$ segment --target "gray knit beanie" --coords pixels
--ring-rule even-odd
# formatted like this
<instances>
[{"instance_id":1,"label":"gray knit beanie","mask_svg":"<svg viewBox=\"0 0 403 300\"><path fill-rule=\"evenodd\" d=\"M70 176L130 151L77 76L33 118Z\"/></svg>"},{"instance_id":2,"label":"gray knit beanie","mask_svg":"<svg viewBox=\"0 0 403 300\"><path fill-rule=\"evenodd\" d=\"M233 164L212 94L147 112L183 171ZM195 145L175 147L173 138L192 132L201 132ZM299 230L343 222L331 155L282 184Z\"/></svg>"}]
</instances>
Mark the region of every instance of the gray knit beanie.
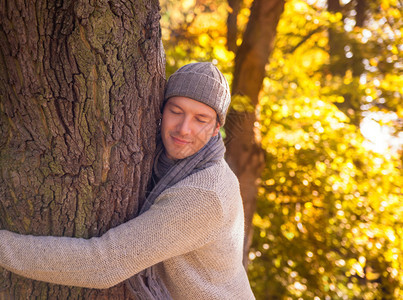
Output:
<instances>
[{"instance_id":1,"label":"gray knit beanie","mask_svg":"<svg viewBox=\"0 0 403 300\"><path fill-rule=\"evenodd\" d=\"M187 97L205 104L214 109L217 113L220 125L223 126L225 122L225 119L231 99L229 87L228 83L222 73L212 63L206 62L188 64L178 69L175 73L170 76L165 93L165 100L167 100L171 97L178 96Z\"/></svg>"}]
</instances>

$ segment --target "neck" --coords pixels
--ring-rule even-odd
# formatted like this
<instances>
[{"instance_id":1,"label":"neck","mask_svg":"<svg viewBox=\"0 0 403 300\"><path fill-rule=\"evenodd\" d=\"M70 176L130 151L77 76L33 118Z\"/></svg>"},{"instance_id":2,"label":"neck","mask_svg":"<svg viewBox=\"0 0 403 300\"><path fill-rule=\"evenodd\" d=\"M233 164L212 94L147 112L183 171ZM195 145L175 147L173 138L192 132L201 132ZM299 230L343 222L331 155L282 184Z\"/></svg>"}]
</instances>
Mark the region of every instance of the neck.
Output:
<instances>
[{"instance_id":1,"label":"neck","mask_svg":"<svg viewBox=\"0 0 403 300\"><path fill-rule=\"evenodd\" d=\"M158 180L166 174L169 170L175 163L176 161L169 158L166 154L165 150L162 150L160 154L160 155L157 156L154 165L154 173L156 176Z\"/></svg>"}]
</instances>

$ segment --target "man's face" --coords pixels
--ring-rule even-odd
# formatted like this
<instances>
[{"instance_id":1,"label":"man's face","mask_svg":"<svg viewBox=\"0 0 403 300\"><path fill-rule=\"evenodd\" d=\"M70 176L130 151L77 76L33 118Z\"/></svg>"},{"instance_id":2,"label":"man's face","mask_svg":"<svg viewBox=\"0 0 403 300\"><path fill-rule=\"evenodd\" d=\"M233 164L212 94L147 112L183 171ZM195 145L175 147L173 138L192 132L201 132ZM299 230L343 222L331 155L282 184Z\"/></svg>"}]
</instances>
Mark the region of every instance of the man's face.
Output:
<instances>
[{"instance_id":1,"label":"man's face","mask_svg":"<svg viewBox=\"0 0 403 300\"><path fill-rule=\"evenodd\" d=\"M192 155L197 152L209 141L211 137L218 134L220 125L217 121L217 115L214 109L205 104L186 97L171 97L166 103L163 111L161 129L161 134L166 153L169 158L174 160L178 159L182 159Z\"/></svg>"}]
</instances>

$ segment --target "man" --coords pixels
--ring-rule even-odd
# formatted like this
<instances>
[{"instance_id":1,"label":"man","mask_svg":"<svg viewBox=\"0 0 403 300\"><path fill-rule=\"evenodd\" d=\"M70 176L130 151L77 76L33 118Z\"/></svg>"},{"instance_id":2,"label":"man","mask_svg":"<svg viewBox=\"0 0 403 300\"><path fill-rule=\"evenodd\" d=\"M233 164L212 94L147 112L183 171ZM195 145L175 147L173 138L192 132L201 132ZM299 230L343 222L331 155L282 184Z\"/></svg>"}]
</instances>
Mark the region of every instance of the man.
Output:
<instances>
[{"instance_id":1,"label":"man","mask_svg":"<svg viewBox=\"0 0 403 300\"><path fill-rule=\"evenodd\" d=\"M168 79L161 128L161 140L154 166L153 179L155 184L142 207L139 216L106 232L103 236L87 239L60 237L40 237L19 235L8 231L0 230L0 266L20 275L33 279L59 284L92 288L108 288L126 280L127 287L140 299L254 299L242 262L242 252L244 232L243 208L237 179L224 160L225 148L218 130L224 123L230 100L230 94L228 84L221 72L212 63L194 63L182 67Z\"/></svg>"}]
</instances>

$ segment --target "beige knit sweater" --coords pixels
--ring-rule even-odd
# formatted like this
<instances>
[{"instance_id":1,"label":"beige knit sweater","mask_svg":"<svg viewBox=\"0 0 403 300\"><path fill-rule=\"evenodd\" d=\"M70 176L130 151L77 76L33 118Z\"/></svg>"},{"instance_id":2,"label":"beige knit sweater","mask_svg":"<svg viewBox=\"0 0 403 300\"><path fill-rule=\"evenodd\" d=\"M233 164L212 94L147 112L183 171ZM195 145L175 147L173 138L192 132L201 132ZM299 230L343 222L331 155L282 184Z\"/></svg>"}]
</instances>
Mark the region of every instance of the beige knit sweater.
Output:
<instances>
[{"instance_id":1,"label":"beige knit sweater","mask_svg":"<svg viewBox=\"0 0 403 300\"><path fill-rule=\"evenodd\" d=\"M216 164L190 176L162 193L151 208L140 216L110 230L102 236L88 239L43 236L39 237L18 235L7 231L0 231L0 266L20 275L33 279L58 284L102 289L114 286L149 266L157 264L157 275L162 278L174 299L254 299L242 262L242 254L244 231L243 208L237 179L224 160Z\"/></svg>"}]
</instances>

